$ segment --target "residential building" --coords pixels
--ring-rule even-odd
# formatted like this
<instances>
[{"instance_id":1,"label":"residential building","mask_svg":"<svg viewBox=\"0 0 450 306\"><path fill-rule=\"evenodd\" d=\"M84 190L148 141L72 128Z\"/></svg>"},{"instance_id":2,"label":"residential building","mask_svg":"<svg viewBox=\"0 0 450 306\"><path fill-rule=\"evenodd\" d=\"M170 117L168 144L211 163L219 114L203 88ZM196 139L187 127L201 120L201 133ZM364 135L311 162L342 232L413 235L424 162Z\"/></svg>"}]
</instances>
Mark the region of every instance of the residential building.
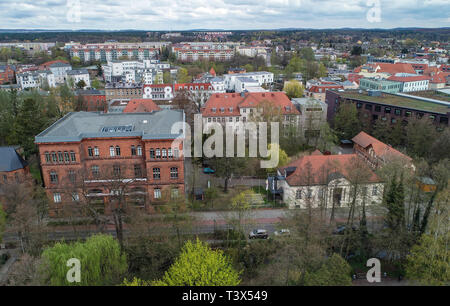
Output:
<instances>
[{"instance_id":1,"label":"residential building","mask_svg":"<svg viewBox=\"0 0 450 306\"><path fill-rule=\"evenodd\" d=\"M115 83L106 84L105 89L106 99L108 102L112 100L121 99L138 99L143 97L143 84Z\"/></svg>"},{"instance_id":2,"label":"residential building","mask_svg":"<svg viewBox=\"0 0 450 306\"><path fill-rule=\"evenodd\" d=\"M62 62L56 62L52 63L46 63L50 65L45 65L45 64L40 67L42 67L46 70L50 70L53 74L55 76L55 80L56 84L62 84L66 83L67 79L67 76L68 72L72 70L72 66L70 64Z\"/></svg>"},{"instance_id":3,"label":"residential building","mask_svg":"<svg viewBox=\"0 0 450 306\"><path fill-rule=\"evenodd\" d=\"M167 46L171 43L163 42L151 42L129 43L107 42L108 43L92 44L81 44L77 43L73 44L66 44L65 49L69 51L71 57L76 57L80 58L82 62L96 61L107 62L113 60L117 60L121 58L135 59L138 60L151 59L157 56L163 46Z\"/></svg>"},{"instance_id":4,"label":"residential building","mask_svg":"<svg viewBox=\"0 0 450 306\"><path fill-rule=\"evenodd\" d=\"M301 114L300 119L300 126L302 130L302 135L305 139L309 139L319 137L322 127L327 121L327 112L328 108L327 104L319 100L311 98L295 98L291 100L293 104Z\"/></svg>"},{"instance_id":5,"label":"residential building","mask_svg":"<svg viewBox=\"0 0 450 306\"><path fill-rule=\"evenodd\" d=\"M210 123L218 122L224 125L227 123L236 126L240 123L244 123L250 121L259 120L265 107L264 103L279 110L279 115L283 125L280 129L289 125L299 126L301 114L287 96L282 92L273 92L257 93L243 92L239 94L231 93L213 94L202 108L203 125Z\"/></svg>"},{"instance_id":6,"label":"residential building","mask_svg":"<svg viewBox=\"0 0 450 306\"><path fill-rule=\"evenodd\" d=\"M52 217L63 215L66 209L80 207L81 201L102 213L109 214L119 194L127 199L128 204L147 211L153 211L156 205L161 204L165 194L182 196L184 192L184 160L182 144L175 145L174 140L184 135L182 130L176 133L172 133L172 127L175 123L184 121L183 111L162 110L151 113L135 113L111 114L86 112L70 113L37 136L35 141L39 149L39 155L45 189L50 200L49 213Z\"/></svg>"},{"instance_id":7,"label":"residential building","mask_svg":"<svg viewBox=\"0 0 450 306\"><path fill-rule=\"evenodd\" d=\"M84 69L73 69L75 70L71 70L67 71L67 83L72 82L73 82L74 86L78 86L77 85L80 81L84 81L85 85L83 88L84 89L91 87L90 78L90 76L88 70Z\"/></svg>"},{"instance_id":8,"label":"residential building","mask_svg":"<svg viewBox=\"0 0 450 306\"><path fill-rule=\"evenodd\" d=\"M132 99L132 101L131 99L125 108L124 107L123 113L150 113L161 110L161 108L152 101L154 100L148 99Z\"/></svg>"},{"instance_id":9,"label":"residential building","mask_svg":"<svg viewBox=\"0 0 450 306\"><path fill-rule=\"evenodd\" d=\"M0 65L0 85L7 84L13 84L15 81L15 66L7 65Z\"/></svg>"},{"instance_id":10,"label":"residential building","mask_svg":"<svg viewBox=\"0 0 450 306\"><path fill-rule=\"evenodd\" d=\"M55 77L51 71L45 70L36 70L38 71L33 71L21 73L16 74L17 82L21 87L21 89L30 89L34 88L36 89L48 86L50 88L56 87Z\"/></svg>"},{"instance_id":11,"label":"residential building","mask_svg":"<svg viewBox=\"0 0 450 306\"><path fill-rule=\"evenodd\" d=\"M207 60L220 62L223 61L229 61L234 57L235 53L235 49L240 43L225 42L221 43L207 42L184 42L172 46L172 51L176 56L177 60L184 62L191 62Z\"/></svg>"},{"instance_id":12,"label":"residential building","mask_svg":"<svg viewBox=\"0 0 450 306\"><path fill-rule=\"evenodd\" d=\"M238 73L228 74L224 75L225 88L227 92L239 92L240 89L238 88L236 80L239 78L247 78L252 79L257 82L258 86L269 85L273 84L274 80L274 74L270 72L259 71L259 72Z\"/></svg>"}]
</instances>

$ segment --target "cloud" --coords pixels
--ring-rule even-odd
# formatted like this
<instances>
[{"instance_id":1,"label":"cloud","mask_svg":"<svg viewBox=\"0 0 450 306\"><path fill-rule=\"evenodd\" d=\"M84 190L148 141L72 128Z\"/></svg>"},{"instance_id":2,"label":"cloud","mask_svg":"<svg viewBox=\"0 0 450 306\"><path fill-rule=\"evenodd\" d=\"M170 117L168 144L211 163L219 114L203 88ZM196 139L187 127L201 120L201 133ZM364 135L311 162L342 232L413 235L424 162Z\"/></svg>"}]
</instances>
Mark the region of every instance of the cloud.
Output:
<instances>
[{"instance_id":1,"label":"cloud","mask_svg":"<svg viewBox=\"0 0 450 306\"><path fill-rule=\"evenodd\" d=\"M449 0L270 0L173 0L169 1L151 0L104 0L100 1L84 0L0 0L0 28L8 29L21 28L50 29L100 29L185 30L199 28L222 29L267 29L292 27L305 28L328 28L351 27L385 28L402 27L439 27L450 26L449 20L450 4ZM371 23L367 20L367 13L374 5L379 6L381 14L381 22ZM79 13L80 22L70 22L78 20L66 16Z\"/></svg>"}]
</instances>

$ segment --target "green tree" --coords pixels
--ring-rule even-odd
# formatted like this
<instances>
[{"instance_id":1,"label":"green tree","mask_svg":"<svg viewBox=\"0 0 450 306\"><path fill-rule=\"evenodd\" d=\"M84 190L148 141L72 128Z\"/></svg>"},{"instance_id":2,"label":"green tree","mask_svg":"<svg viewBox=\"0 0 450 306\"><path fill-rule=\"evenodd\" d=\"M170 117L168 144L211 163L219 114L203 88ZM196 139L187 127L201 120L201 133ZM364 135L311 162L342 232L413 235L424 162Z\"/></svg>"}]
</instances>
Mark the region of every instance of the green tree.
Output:
<instances>
[{"instance_id":1,"label":"green tree","mask_svg":"<svg viewBox=\"0 0 450 306\"><path fill-rule=\"evenodd\" d=\"M177 75L177 82L180 83L189 83L191 80L190 75L189 77L188 70L185 68L180 68Z\"/></svg>"},{"instance_id":2,"label":"green tree","mask_svg":"<svg viewBox=\"0 0 450 306\"><path fill-rule=\"evenodd\" d=\"M417 281L422 284L427 285L450 285L450 252L448 246L450 235L448 231L445 235L436 237L435 235L426 234L422 235L419 243L412 248L409 256L407 256L406 271L406 278Z\"/></svg>"},{"instance_id":3,"label":"green tree","mask_svg":"<svg viewBox=\"0 0 450 306\"><path fill-rule=\"evenodd\" d=\"M404 193L403 182L401 178L398 182L395 175L391 182L390 187L386 195L385 200L385 204L388 210L387 216L386 220L387 224L392 231L396 232L401 229L401 228L404 223L405 214L404 201Z\"/></svg>"},{"instance_id":4,"label":"green tree","mask_svg":"<svg viewBox=\"0 0 450 306\"><path fill-rule=\"evenodd\" d=\"M34 137L40 133L45 129L47 122L46 118L42 114L38 103L35 98L26 98L25 100L19 109L18 115L14 123L12 137L15 144L19 144L24 150L25 155L27 158L38 151L34 142Z\"/></svg>"},{"instance_id":5,"label":"green tree","mask_svg":"<svg viewBox=\"0 0 450 306\"><path fill-rule=\"evenodd\" d=\"M86 82L84 80L80 80L80 81L76 83L76 87L79 89L82 89L87 86Z\"/></svg>"},{"instance_id":6,"label":"green tree","mask_svg":"<svg viewBox=\"0 0 450 306\"><path fill-rule=\"evenodd\" d=\"M126 255L121 254L119 243L112 236L106 235L96 235L87 239L86 242L77 242L73 244L63 243L58 243L44 251L42 255L43 262L41 267L45 282L53 286L65 286L69 285L88 286L114 285L119 283L127 269ZM67 278L68 269L67 261L72 258L80 259L81 265L81 283L68 283Z\"/></svg>"},{"instance_id":7,"label":"green tree","mask_svg":"<svg viewBox=\"0 0 450 306\"><path fill-rule=\"evenodd\" d=\"M304 90L303 85L299 82L295 80L291 80L291 81L285 83L283 90L290 99L303 97Z\"/></svg>"},{"instance_id":8,"label":"green tree","mask_svg":"<svg viewBox=\"0 0 450 306\"><path fill-rule=\"evenodd\" d=\"M182 252L175 262L169 269L161 280L155 281L152 285L161 286L237 286L240 282L240 273L233 268L231 260L220 250L213 250L206 244L197 239L195 243L188 241L183 248Z\"/></svg>"},{"instance_id":9,"label":"green tree","mask_svg":"<svg viewBox=\"0 0 450 306\"><path fill-rule=\"evenodd\" d=\"M344 102L340 105L334 120L334 128L337 132L339 137L342 139L351 139L361 131L361 124L359 119L357 110L356 105L350 102Z\"/></svg>"},{"instance_id":10,"label":"green tree","mask_svg":"<svg viewBox=\"0 0 450 306\"><path fill-rule=\"evenodd\" d=\"M315 272L306 272L305 279L305 286L349 286L352 284L351 277L351 267L342 257L335 253Z\"/></svg>"}]
</instances>

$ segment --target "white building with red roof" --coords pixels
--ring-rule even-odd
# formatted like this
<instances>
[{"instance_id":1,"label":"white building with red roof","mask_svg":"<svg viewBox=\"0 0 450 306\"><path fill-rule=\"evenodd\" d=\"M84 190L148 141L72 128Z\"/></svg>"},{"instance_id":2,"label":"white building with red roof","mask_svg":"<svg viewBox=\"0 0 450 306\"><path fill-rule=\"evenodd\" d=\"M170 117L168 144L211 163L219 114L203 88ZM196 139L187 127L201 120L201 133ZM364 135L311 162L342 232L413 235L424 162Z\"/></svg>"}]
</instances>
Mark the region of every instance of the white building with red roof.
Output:
<instances>
[{"instance_id":1,"label":"white building with red roof","mask_svg":"<svg viewBox=\"0 0 450 306\"><path fill-rule=\"evenodd\" d=\"M405 92L424 91L429 89L429 83L431 78L427 76L421 75L413 75L405 74L407 75L398 74L387 78L387 80L392 81L399 82L402 84L401 88L401 92Z\"/></svg>"},{"instance_id":2,"label":"white building with red roof","mask_svg":"<svg viewBox=\"0 0 450 306\"><path fill-rule=\"evenodd\" d=\"M357 206L364 204L367 205L381 204L384 186L380 178L356 154L338 155L324 155L317 151L310 155L304 156L277 170L277 176L269 179L269 187L272 193L276 193L280 195L283 201L289 208L328 207L349 207L355 198Z\"/></svg>"}]
</instances>

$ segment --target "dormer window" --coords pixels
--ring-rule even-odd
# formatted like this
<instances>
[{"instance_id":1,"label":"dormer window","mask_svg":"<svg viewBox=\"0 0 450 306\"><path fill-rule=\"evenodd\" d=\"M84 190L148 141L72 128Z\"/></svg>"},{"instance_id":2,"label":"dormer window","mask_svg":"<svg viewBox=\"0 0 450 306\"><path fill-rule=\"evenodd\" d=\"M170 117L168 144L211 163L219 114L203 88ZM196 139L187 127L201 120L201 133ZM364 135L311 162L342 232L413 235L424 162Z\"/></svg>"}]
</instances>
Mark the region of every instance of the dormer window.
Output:
<instances>
[{"instance_id":1,"label":"dormer window","mask_svg":"<svg viewBox=\"0 0 450 306\"><path fill-rule=\"evenodd\" d=\"M229 110L231 112L233 112L233 107L230 107Z\"/></svg>"},{"instance_id":2,"label":"dormer window","mask_svg":"<svg viewBox=\"0 0 450 306\"><path fill-rule=\"evenodd\" d=\"M212 112L215 113L216 113L216 108L212 108Z\"/></svg>"}]
</instances>

